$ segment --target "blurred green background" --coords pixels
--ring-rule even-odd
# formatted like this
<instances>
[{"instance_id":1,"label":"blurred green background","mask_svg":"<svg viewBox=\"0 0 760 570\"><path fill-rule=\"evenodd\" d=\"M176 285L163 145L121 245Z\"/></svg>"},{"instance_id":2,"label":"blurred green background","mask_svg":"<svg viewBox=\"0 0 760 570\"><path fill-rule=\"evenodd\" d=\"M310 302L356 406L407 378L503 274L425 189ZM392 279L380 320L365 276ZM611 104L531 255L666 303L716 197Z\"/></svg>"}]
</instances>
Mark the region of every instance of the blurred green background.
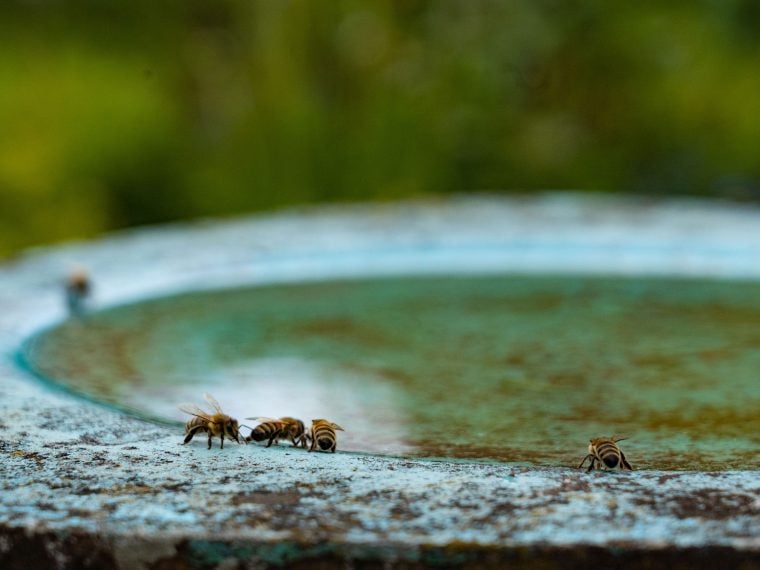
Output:
<instances>
[{"instance_id":1,"label":"blurred green background","mask_svg":"<svg viewBox=\"0 0 760 570\"><path fill-rule=\"evenodd\" d=\"M374 1L132 1L128 2L27 0L0 4L0 258L32 244L92 236L109 229L188 218L225 215L313 202L392 199L486 190L509 192L561 188L595 191L705 195L760 201L760 3L749 0L716 0L631 3L610 2L419 0Z\"/></svg>"}]
</instances>

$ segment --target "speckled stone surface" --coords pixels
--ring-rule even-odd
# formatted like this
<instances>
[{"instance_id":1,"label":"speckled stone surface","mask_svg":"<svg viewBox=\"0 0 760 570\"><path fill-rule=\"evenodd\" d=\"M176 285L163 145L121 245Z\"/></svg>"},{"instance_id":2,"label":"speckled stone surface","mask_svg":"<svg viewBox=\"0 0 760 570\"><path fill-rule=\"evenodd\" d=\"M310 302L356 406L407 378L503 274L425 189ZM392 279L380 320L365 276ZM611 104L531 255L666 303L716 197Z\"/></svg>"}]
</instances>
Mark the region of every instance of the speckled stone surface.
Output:
<instances>
[{"instance_id":1,"label":"speckled stone surface","mask_svg":"<svg viewBox=\"0 0 760 570\"><path fill-rule=\"evenodd\" d=\"M416 461L349 454L307 453L285 445L271 449L231 444L207 450L203 438L181 447L181 432L124 416L40 384L14 363L14 353L25 336L64 317L62 281L72 263L86 264L96 280L95 305L104 306L168 292L243 283L289 281L351 275L469 271L600 272L626 274L702 275L760 280L760 210L695 201L653 203L631 200L554 195L529 199L469 198L441 202L289 212L256 218L150 229L30 253L0 266L0 474L0 568L85 567L156 568L219 567L419 567L427 565L585 567L592 564L669 567L677 562L694 567L752 567L760 564L760 473L752 471L707 473L650 471L587 474L575 469Z\"/></svg>"}]
</instances>

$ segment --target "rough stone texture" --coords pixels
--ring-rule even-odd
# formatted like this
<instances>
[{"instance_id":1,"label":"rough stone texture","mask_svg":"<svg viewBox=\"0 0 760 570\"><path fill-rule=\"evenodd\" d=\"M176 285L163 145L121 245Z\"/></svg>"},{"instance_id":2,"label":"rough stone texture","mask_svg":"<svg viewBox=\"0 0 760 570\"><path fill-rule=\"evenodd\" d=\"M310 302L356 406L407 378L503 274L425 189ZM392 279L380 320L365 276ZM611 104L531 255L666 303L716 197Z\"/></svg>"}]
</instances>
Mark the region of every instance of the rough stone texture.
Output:
<instances>
[{"instance_id":1,"label":"rough stone texture","mask_svg":"<svg viewBox=\"0 0 760 570\"><path fill-rule=\"evenodd\" d=\"M751 471L710 473L646 471L613 473L454 462L429 462L348 454L307 453L284 445L274 449L231 444L208 451L202 438L182 447L178 430L140 422L40 384L15 365L13 353L26 335L63 317L62 280L71 262L86 263L95 278L98 305L106 305L171 291L246 282L309 279L340 275L467 270L573 271L704 275L760 279L760 211L698 202L642 203L638 201L551 196L537 199L501 200L487 197L430 204L294 212L240 221L149 229L83 244L38 251L5 264L0 270L0 523L0 568L124 567L133 568L388 567L456 566L469 567L586 567L590 565L665 567L753 567L760 564L760 473Z\"/></svg>"}]
</instances>

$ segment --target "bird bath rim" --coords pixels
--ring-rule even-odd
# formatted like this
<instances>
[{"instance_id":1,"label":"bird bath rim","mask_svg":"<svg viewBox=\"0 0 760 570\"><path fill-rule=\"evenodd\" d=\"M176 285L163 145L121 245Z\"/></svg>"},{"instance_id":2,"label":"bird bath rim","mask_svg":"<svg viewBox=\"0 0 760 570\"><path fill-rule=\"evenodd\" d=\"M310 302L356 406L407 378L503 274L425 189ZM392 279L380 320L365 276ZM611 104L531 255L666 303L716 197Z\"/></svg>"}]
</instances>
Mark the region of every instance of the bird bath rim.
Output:
<instances>
[{"instance_id":1,"label":"bird bath rim","mask_svg":"<svg viewBox=\"0 0 760 570\"><path fill-rule=\"evenodd\" d=\"M431 202L315 208L218 222L197 222L123 232L88 243L62 245L33 251L0 266L0 350L9 357L0 362L0 408L7 419L2 464L7 475L0 483L0 535L11 550L0 550L0 563L13 548L55 552L80 561L84 555L67 537L82 535L124 566L167 560L185 564L198 549L226 560L267 560L265 552L286 549L289 561L336 555L346 560L424 560L428 549L440 561L462 563L462 548L479 561L545 556L557 565L576 549L579 556L595 547L589 558L644 552L663 563L684 552L707 568L710 556L757 562L760 551L760 516L754 495L760 472L636 472L622 475L584 474L568 469L517 468L457 462L429 462L337 454L287 454L289 450L179 448L175 431L141 422L40 387L10 360L21 339L65 318L61 281L72 264L83 263L94 277L96 306L108 307L175 292L317 277L328 263L310 257L316 249L341 253L342 263L331 274L355 272L361 262L378 272L390 269L345 253L368 243L458 247L461 259L475 263L465 247L495 233L505 247L477 261L523 272L562 268L566 272L693 276L760 281L760 208L697 200L655 200L621 197L550 194L526 198L471 196ZM573 232L594 256L553 255L548 246L566 244ZM230 474L225 480L195 467L209 464ZM330 530L316 534L309 521L326 520ZM610 505L615 503L618 524L609 525ZM441 258L423 268L429 273L441 267ZM465 228L454 240L451 227ZM405 259L407 269L420 259ZM543 247L525 248L525 240Z\"/></svg>"}]
</instances>

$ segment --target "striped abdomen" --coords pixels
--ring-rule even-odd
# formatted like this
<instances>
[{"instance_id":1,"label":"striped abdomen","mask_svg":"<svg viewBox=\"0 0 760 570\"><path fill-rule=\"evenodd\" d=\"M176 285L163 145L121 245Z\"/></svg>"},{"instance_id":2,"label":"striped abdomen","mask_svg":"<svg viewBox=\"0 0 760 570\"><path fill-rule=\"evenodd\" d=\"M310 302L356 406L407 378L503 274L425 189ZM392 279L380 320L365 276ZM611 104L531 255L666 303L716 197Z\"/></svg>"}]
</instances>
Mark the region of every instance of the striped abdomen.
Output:
<instances>
[{"instance_id":1,"label":"striped abdomen","mask_svg":"<svg viewBox=\"0 0 760 570\"><path fill-rule=\"evenodd\" d=\"M616 443L622 438L608 438L604 437L591 440L589 447L589 452L598 463L611 469L618 468L632 470L631 466L626 459L624 454Z\"/></svg>"},{"instance_id":2,"label":"striped abdomen","mask_svg":"<svg viewBox=\"0 0 760 570\"><path fill-rule=\"evenodd\" d=\"M206 419L198 417L194 417L187 422L185 426L185 433L188 434L192 432L203 431L208 431L208 422Z\"/></svg>"},{"instance_id":3,"label":"striped abdomen","mask_svg":"<svg viewBox=\"0 0 760 570\"><path fill-rule=\"evenodd\" d=\"M185 424L185 433L184 444L189 443L196 434L203 432L209 432L209 443L211 438L211 432L209 426L209 421L206 419L198 417L194 417Z\"/></svg>"},{"instance_id":4,"label":"striped abdomen","mask_svg":"<svg viewBox=\"0 0 760 570\"><path fill-rule=\"evenodd\" d=\"M267 447L271 446L272 442L281 434L284 426L283 422L277 422L271 421L269 422L263 422L256 426L246 438L246 441L254 441L258 442L268 440Z\"/></svg>"},{"instance_id":5,"label":"striped abdomen","mask_svg":"<svg viewBox=\"0 0 760 570\"><path fill-rule=\"evenodd\" d=\"M311 430L311 445L309 451L312 451L318 448L324 451L330 451L335 452L337 443L336 429L343 429L335 424L324 420L313 420Z\"/></svg>"},{"instance_id":6,"label":"striped abdomen","mask_svg":"<svg viewBox=\"0 0 760 570\"><path fill-rule=\"evenodd\" d=\"M597 458L600 461L609 468L616 468L621 462L620 452L619 448L615 442L611 440L608 440L594 446L594 454Z\"/></svg>"}]
</instances>

